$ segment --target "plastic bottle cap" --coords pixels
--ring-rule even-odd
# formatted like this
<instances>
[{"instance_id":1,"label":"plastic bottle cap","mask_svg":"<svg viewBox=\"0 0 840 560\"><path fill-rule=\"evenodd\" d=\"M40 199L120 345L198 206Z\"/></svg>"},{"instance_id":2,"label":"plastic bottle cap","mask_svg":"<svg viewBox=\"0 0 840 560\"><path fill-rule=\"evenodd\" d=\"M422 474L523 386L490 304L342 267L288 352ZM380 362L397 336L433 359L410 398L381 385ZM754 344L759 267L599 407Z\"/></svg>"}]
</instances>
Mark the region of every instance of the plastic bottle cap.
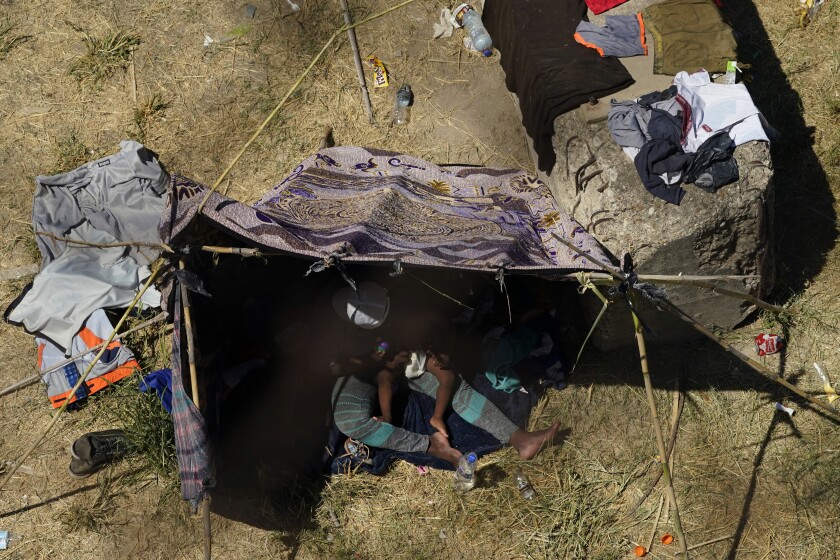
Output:
<instances>
[{"instance_id":1,"label":"plastic bottle cap","mask_svg":"<svg viewBox=\"0 0 840 560\"><path fill-rule=\"evenodd\" d=\"M635 556L639 557L643 557L647 554L647 550L642 546L638 545L634 548L634 552Z\"/></svg>"},{"instance_id":2,"label":"plastic bottle cap","mask_svg":"<svg viewBox=\"0 0 840 560\"><path fill-rule=\"evenodd\" d=\"M673 536L667 533L663 535L662 534L661 541L663 544L668 545L672 543L673 541Z\"/></svg>"},{"instance_id":3,"label":"plastic bottle cap","mask_svg":"<svg viewBox=\"0 0 840 560\"><path fill-rule=\"evenodd\" d=\"M488 57L492 56L492 50L488 49L484 49L486 50L482 51L483 56Z\"/></svg>"},{"instance_id":4,"label":"plastic bottle cap","mask_svg":"<svg viewBox=\"0 0 840 560\"><path fill-rule=\"evenodd\" d=\"M473 463L477 461L477 456L474 454L476 453L471 453L467 456L467 460L469 463Z\"/></svg>"}]
</instances>

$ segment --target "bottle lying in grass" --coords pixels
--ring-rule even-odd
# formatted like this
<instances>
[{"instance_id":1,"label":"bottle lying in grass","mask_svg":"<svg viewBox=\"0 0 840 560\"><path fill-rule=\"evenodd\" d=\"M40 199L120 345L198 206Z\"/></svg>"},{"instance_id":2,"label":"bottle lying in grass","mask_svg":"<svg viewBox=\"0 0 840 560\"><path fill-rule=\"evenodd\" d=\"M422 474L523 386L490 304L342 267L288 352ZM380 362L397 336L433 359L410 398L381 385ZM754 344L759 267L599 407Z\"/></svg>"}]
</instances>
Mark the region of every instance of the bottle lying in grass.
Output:
<instances>
[{"instance_id":1,"label":"bottle lying in grass","mask_svg":"<svg viewBox=\"0 0 840 560\"><path fill-rule=\"evenodd\" d=\"M5 550L9 548L22 539L20 535L10 533L7 531L0 530L0 550Z\"/></svg>"},{"instance_id":2,"label":"bottle lying in grass","mask_svg":"<svg viewBox=\"0 0 840 560\"><path fill-rule=\"evenodd\" d=\"M475 469L477 460L477 456L473 452L462 455L459 461L459 465L454 476L454 486L456 490L463 492L469 491L474 487L476 482L475 477Z\"/></svg>"},{"instance_id":3,"label":"bottle lying in grass","mask_svg":"<svg viewBox=\"0 0 840 560\"><path fill-rule=\"evenodd\" d=\"M517 488L522 498L526 500L532 500L535 496L535 492L527 476L521 471L517 470L515 474L515 480Z\"/></svg>"}]
</instances>

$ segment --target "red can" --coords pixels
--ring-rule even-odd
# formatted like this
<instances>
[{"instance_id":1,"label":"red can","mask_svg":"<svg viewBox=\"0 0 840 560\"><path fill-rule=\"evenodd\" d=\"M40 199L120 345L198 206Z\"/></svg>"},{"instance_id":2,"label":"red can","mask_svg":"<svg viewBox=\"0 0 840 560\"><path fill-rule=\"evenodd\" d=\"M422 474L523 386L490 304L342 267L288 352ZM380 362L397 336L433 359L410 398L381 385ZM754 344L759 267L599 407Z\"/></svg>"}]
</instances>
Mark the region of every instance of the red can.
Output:
<instances>
[{"instance_id":1,"label":"red can","mask_svg":"<svg viewBox=\"0 0 840 560\"><path fill-rule=\"evenodd\" d=\"M779 352L785 343L784 339L778 335L762 333L755 338L755 345L758 356L765 356Z\"/></svg>"}]
</instances>

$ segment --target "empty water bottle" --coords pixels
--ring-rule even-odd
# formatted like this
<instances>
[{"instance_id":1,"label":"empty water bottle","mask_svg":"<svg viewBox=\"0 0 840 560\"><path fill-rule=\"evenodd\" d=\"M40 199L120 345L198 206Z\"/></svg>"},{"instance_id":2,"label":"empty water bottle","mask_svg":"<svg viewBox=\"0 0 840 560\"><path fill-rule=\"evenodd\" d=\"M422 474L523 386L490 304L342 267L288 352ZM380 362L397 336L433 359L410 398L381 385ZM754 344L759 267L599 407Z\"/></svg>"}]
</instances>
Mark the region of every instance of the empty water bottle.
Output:
<instances>
[{"instance_id":1,"label":"empty water bottle","mask_svg":"<svg viewBox=\"0 0 840 560\"><path fill-rule=\"evenodd\" d=\"M464 28L471 39L473 49L481 53L486 57L492 56L492 39L483 24L480 14L470 7L463 15L461 19Z\"/></svg>"},{"instance_id":2,"label":"empty water bottle","mask_svg":"<svg viewBox=\"0 0 840 560\"><path fill-rule=\"evenodd\" d=\"M404 85L398 89L396 94L393 125L402 125L408 123L409 119L410 106L412 101L412 93L410 85Z\"/></svg>"},{"instance_id":3,"label":"empty water bottle","mask_svg":"<svg viewBox=\"0 0 840 560\"><path fill-rule=\"evenodd\" d=\"M532 500L535 496L535 492L531 485L529 480L525 474L518 470L515 472L515 480L517 488L522 498L526 500Z\"/></svg>"},{"instance_id":4,"label":"empty water bottle","mask_svg":"<svg viewBox=\"0 0 840 560\"><path fill-rule=\"evenodd\" d=\"M471 490L475 485L475 470L477 459L476 453L470 453L460 456L459 465L454 476L454 486L456 490L464 492Z\"/></svg>"},{"instance_id":5,"label":"empty water bottle","mask_svg":"<svg viewBox=\"0 0 840 560\"><path fill-rule=\"evenodd\" d=\"M23 538L19 535L0 530L0 550L5 550L9 548Z\"/></svg>"},{"instance_id":6,"label":"empty water bottle","mask_svg":"<svg viewBox=\"0 0 840 560\"><path fill-rule=\"evenodd\" d=\"M726 67L726 71L723 80L723 84L732 85L736 83L736 73L738 69L736 61L728 60Z\"/></svg>"}]
</instances>

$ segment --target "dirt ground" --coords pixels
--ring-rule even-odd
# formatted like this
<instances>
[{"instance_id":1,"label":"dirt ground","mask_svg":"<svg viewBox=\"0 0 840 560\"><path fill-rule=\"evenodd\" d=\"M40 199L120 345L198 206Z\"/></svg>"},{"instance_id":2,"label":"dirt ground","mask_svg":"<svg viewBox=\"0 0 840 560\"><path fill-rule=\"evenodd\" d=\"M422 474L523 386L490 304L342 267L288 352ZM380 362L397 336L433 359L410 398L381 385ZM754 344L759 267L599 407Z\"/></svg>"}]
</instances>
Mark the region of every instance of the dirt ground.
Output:
<instances>
[{"instance_id":1,"label":"dirt ground","mask_svg":"<svg viewBox=\"0 0 840 560\"><path fill-rule=\"evenodd\" d=\"M155 151L170 170L212 184L341 23L338 2L297 1L301 10L293 13L289 0L254 1L256 17L246 18L244 3L153 0L149 2L0 0L0 272L40 262L29 225L34 175L60 172L117 150L120 139L137 138ZM420 477L412 466L400 462L383 478L357 474L331 478L322 492L295 512L298 525L263 529L212 516L215 558L630 558L632 546L673 529L664 516L654 532L654 518L663 495L660 484L636 511L629 512L652 478L655 451L636 355L630 351L603 355L590 351L567 389L550 393L531 421L539 428L560 416L566 439L523 466L509 449L492 454L481 466L482 483L466 496L452 494L449 472ZM674 459L676 492L689 545L724 537L695 551L691 558L837 559L840 548L839 426L745 369L710 344L693 344L650 351L658 406L666 433L671 428L675 380L686 394ZM451 39L430 39L441 3L420 0L358 29L361 54L374 54L386 63L392 86L375 90L366 69L376 123L370 126L362 108L350 48L344 36L339 37L220 187L224 193L252 202L316 148L328 126L338 144L371 146L407 152L437 163L465 163L533 169L515 106L496 56L486 59L464 50L459 31ZM155 471L140 457L81 482L67 477L68 445L84 431L112 426L128 393L120 392L64 417L0 494L0 528L24 535L23 542L3 555L4 559L202 558L202 525L181 501L170 466ZM801 30L794 12L797 2L758 0L754 4L789 83L802 99L801 115L812 134L786 140L780 175L792 184L818 167L832 197L815 199L807 219L779 222L778 231L835 232L840 182L839 7L830 1L813 24ZM815 394L820 390L811 365L815 360L839 378L840 251L833 245L822 252L820 269L812 270L787 246L779 272L784 280L776 297L791 310L780 318L761 316L729 337L735 346L749 351L758 331L786 332L791 345L782 357L786 375ZM35 385L0 398L0 466L19 457L45 427L51 415L42 387ZM22 330L0 322L0 389L35 372L35 344ZM416 97L409 126L389 127L396 86L410 84ZM166 344L151 338L135 340L146 370L166 364ZM539 494L533 503L518 499L509 474L518 466L526 470ZM349 0L357 20L396 3L383 0ZM6 307L32 277L0 281L0 307ZM815 157L797 161L797 143L809 142ZM774 412L776 400L798 409L793 419ZM674 548L657 545L648 557L672 558ZM88 46L109 35L113 39L90 58ZM781 216L791 218L789 199L779 201Z\"/></svg>"}]
</instances>

